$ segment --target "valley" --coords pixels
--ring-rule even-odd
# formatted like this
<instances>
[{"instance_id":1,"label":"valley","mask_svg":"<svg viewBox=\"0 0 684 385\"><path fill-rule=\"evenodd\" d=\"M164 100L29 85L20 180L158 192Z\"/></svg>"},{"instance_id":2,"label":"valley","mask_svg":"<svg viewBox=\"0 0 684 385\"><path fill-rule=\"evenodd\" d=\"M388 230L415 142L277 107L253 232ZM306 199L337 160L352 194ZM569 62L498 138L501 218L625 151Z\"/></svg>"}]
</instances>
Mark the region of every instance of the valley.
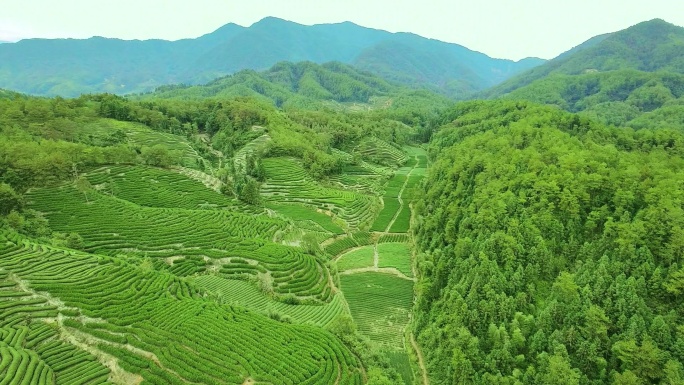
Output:
<instances>
[{"instance_id":1,"label":"valley","mask_svg":"<svg viewBox=\"0 0 684 385\"><path fill-rule=\"evenodd\" d=\"M684 28L656 19L591 39L552 60L507 61L414 35L372 30L349 23L307 26L269 17L248 28L230 24L209 35L181 41L49 40L2 44L0 58L22 51L0 65L0 92L0 385L59 384L414 385L479 384L524 385L680 385L684 378L684 72L682 61ZM82 44L124 47L131 61L112 61L111 68L135 80L124 96L99 83L79 84L91 56L75 57ZM53 75L47 86L40 65L28 74L14 69L34 46L57 47L68 72ZM148 82L149 71L159 71L159 84ZM226 54L242 52L243 67ZM283 49L285 38L298 43L294 50ZM165 68L170 56L180 59L175 68ZM412 54L400 62L397 46ZM157 52L151 62L144 52ZM253 52L250 47L274 47Z\"/></svg>"}]
</instances>

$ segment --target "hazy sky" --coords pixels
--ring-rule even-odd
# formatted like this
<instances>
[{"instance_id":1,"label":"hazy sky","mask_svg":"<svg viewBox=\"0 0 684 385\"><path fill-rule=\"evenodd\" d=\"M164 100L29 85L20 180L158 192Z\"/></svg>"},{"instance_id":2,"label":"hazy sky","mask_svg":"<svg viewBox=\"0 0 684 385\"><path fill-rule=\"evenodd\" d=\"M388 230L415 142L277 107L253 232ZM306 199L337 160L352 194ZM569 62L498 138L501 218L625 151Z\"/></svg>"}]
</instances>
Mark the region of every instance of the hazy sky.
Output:
<instances>
[{"instance_id":1,"label":"hazy sky","mask_svg":"<svg viewBox=\"0 0 684 385\"><path fill-rule=\"evenodd\" d=\"M396 32L411 32L427 37L460 44L493 57L515 59L531 56L551 58L597 34L620 30L642 21L659 18L684 27L684 4L679 0L383 0L135 0L0 0L0 40L12 41L33 37L65 37L86 38L94 35L127 39L161 38L171 40L200 36L230 22L247 26L267 16L274 16L308 25L348 21L364 26Z\"/></svg>"}]
</instances>

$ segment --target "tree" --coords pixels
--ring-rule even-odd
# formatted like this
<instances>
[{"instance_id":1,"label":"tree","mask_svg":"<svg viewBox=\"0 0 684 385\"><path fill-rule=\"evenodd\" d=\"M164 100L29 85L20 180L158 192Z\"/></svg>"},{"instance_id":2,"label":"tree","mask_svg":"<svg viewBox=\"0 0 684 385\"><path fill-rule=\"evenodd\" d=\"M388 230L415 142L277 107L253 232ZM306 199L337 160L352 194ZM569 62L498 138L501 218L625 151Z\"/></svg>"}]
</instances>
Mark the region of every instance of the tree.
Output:
<instances>
[{"instance_id":1,"label":"tree","mask_svg":"<svg viewBox=\"0 0 684 385\"><path fill-rule=\"evenodd\" d=\"M9 185L5 183L0 183L0 215L5 215L9 214L12 210L21 210L23 203L23 199L21 195L15 192L15 190Z\"/></svg>"},{"instance_id":2,"label":"tree","mask_svg":"<svg viewBox=\"0 0 684 385\"><path fill-rule=\"evenodd\" d=\"M249 204L256 205L260 202L260 189L261 187L259 182L252 178L247 178L245 183L241 190L240 189L239 199Z\"/></svg>"},{"instance_id":3,"label":"tree","mask_svg":"<svg viewBox=\"0 0 684 385\"><path fill-rule=\"evenodd\" d=\"M579 383L580 376L577 370L572 368L566 357L559 355L554 355L549 358L548 372L544 376L544 384L553 385L578 385Z\"/></svg>"},{"instance_id":4,"label":"tree","mask_svg":"<svg viewBox=\"0 0 684 385\"><path fill-rule=\"evenodd\" d=\"M84 242L82 237L79 234L71 232L66 238L65 241L65 246L69 248L78 250L82 250L84 246Z\"/></svg>"},{"instance_id":5,"label":"tree","mask_svg":"<svg viewBox=\"0 0 684 385\"><path fill-rule=\"evenodd\" d=\"M144 162L149 165L157 167L167 167L174 163L174 157L168 149L164 145L158 144L151 147L142 147L141 152Z\"/></svg>"},{"instance_id":6,"label":"tree","mask_svg":"<svg viewBox=\"0 0 684 385\"><path fill-rule=\"evenodd\" d=\"M305 252L312 255L316 255L321 252L321 249L316 236L314 233L307 232L302 238L301 245Z\"/></svg>"},{"instance_id":7,"label":"tree","mask_svg":"<svg viewBox=\"0 0 684 385\"><path fill-rule=\"evenodd\" d=\"M88 196L87 194L92 187L88 179L82 175L76 179L75 184L76 188L81 192L83 193L87 203L89 203Z\"/></svg>"},{"instance_id":8,"label":"tree","mask_svg":"<svg viewBox=\"0 0 684 385\"><path fill-rule=\"evenodd\" d=\"M350 315L340 314L327 326L328 330L339 337L343 339L347 337L353 336L357 331L356 325Z\"/></svg>"},{"instance_id":9,"label":"tree","mask_svg":"<svg viewBox=\"0 0 684 385\"><path fill-rule=\"evenodd\" d=\"M232 181L233 180L228 179L221 185L220 190L220 192L225 195L230 197L234 197L235 195L234 185Z\"/></svg>"}]
</instances>

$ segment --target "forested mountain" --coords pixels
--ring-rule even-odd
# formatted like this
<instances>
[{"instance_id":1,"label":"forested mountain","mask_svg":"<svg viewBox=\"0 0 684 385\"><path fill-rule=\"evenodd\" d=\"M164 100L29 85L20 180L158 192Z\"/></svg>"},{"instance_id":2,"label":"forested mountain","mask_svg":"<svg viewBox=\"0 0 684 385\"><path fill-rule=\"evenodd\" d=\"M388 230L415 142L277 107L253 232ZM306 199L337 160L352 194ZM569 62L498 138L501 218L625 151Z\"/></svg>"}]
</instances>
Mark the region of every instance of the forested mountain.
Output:
<instances>
[{"instance_id":1,"label":"forested mountain","mask_svg":"<svg viewBox=\"0 0 684 385\"><path fill-rule=\"evenodd\" d=\"M201 86L189 86L179 85L159 87L155 92L140 96L144 100L159 99L198 100L205 98L230 98L238 96L246 96L268 100L278 107L289 109L317 109L326 108L356 110L373 109L390 109L395 111L402 110L409 114L417 112L436 111L449 105L450 101L446 97L426 91L416 90L398 84L338 62L325 63L321 65L310 62L291 63L282 61L266 71L258 72L251 70L244 70Z\"/></svg>"},{"instance_id":2,"label":"forested mountain","mask_svg":"<svg viewBox=\"0 0 684 385\"><path fill-rule=\"evenodd\" d=\"M640 23L624 30L595 37L552 60L544 64L522 73L486 91L484 95L491 97L500 96L547 76L560 74L571 75L629 69L649 72L662 71L680 73L684 73L684 28L676 26L659 19L648 21Z\"/></svg>"},{"instance_id":3,"label":"forested mountain","mask_svg":"<svg viewBox=\"0 0 684 385\"><path fill-rule=\"evenodd\" d=\"M309 61L320 63L335 61L356 65L388 79L401 81L414 86L426 86L452 96L463 97L465 92L480 90L502 81L516 73L544 62L538 58L514 62L509 60L495 59L455 44L444 43L405 33L393 33L361 27L350 22L307 26L274 18L266 18L246 28L231 23L212 33L193 39L174 41L153 40L133 41L95 37L86 40L64 39L30 39L0 46L0 87L38 95L76 96L81 93L108 92L120 94L149 91L160 85L177 83L198 84L245 69L264 70L281 61Z\"/></svg>"},{"instance_id":4,"label":"forested mountain","mask_svg":"<svg viewBox=\"0 0 684 385\"><path fill-rule=\"evenodd\" d=\"M676 130L608 128L591 120L556 109L518 101L462 103L444 114L429 151L434 163L425 182L425 193L419 204L416 228L420 250L418 265L421 276L416 307L416 333L427 357L432 384L679 384L684 377L684 275L681 246L684 217L682 194L684 183L684 135Z\"/></svg>"},{"instance_id":5,"label":"forested mountain","mask_svg":"<svg viewBox=\"0 0 684 385\"><path fill-rule=\"evenodd\" d=\"M596 119L607 124L637 128L653 128L664 127L684 129L684 74L663 71L647 72L628 69L576 75L554 74L506 94L503 98L515 100L527 100L539 103L555 105L572 112L579 112L583 115Z\"/></svg>"}]
</instances>

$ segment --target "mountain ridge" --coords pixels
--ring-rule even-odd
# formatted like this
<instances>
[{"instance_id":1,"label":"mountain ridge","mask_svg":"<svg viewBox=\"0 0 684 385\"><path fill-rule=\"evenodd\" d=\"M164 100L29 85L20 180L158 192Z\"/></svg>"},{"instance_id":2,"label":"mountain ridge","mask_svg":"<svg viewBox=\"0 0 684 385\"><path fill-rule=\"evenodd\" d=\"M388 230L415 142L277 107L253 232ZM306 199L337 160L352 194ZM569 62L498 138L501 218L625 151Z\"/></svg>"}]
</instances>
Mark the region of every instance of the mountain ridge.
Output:
<instances>
[{"instance_id":1,"label":"mountain ridge","mask_svg":"<svg viewBox=\"0 0 684 385\"><path fill-rule=\"evenodd\" d=\"M542 62L540 58L517 62L504 59L495 59L457 44L443 42L408 33L394 33L360 26L351 22L312 25L308 26L269 16L245 28L232 22L196 38L171 41L158 39L144 40L127 40L98 37L86 39L27 39L14 43L0 46L0 87L41 96L75 96L82 93L107 92L122 94L151 91L158 86L177 83L201 84L243 69L264 70L281 61L309 61L320 63L338 61L368 70L389 80L400 80L415 87L427 87L438 92L456 97L463 97L465 93L481 90ZM386 50L373 48L388 41L409 46L411 55L404 64L392 62L398 57L377 57ZM419 57L437 58L440 66L418 65ZM462 71L446 71L453 64Z\"/></svg>"},{"instance_id":2,"label":"mountain ridge","mask_svg":"<svg viewBox=\"0 0 684 385\"><path fill-rule=\"evenodd\" d=\"M541 65L519 74L482 93L483 97L494 97L502 95L554 74L578 75L587 72L632 69L641 71L652 72L663 70L680 73L684 73L684 57L680 54L684 49L684 28L667 22L661 19L652 19L615 32L595 36Z\"/></svg>"}]
</instances>

